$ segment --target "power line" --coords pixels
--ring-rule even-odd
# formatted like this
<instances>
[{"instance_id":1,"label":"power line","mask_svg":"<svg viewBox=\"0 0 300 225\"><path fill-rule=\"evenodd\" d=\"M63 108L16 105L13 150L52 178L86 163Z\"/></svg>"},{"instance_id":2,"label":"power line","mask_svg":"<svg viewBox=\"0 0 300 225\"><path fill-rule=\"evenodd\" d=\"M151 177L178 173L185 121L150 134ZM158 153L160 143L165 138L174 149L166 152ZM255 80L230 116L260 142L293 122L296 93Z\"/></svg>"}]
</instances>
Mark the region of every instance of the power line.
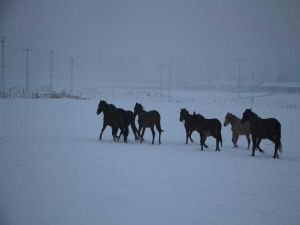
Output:
<instances>
[{"instance_id":1,"label":"power line","mask_svg":"<svg viewBox=\"0 0 300 225\"><path fill-rule=\"evenodd\" d=\"M74 82L73 79L73 71L74 63L74 59L72 56L70 59L70 67L71 65L70 70L70 94L72 94L74 85L73 82Z\"/></svg>"},{"instance_id":2,"label":"power line","mask_svg":"<svg viewBox=\"0 0 300 225\"><path fill-rule=\"evenodd\" d=\"M169 78L168 93L168 100L170 103L171 99L171 86L172 72L172 68L170 67L168 68L169 72Z\"/></svg>"},{"instance_id":3,"label":"power line","mask_svg":"<svg viewBox=\"0 0 300 225\"><path fill-rule=\"evenodd\" d=\"M160 97L162 97L162 89L163 75L163 66L166 64L161 63L160 66Z\"/></svg>"},{"instance_id":4,"label":"power line","mask_svg":"<svg viewBox=\"0 0 300 225\"><path fill-rule=\"evenodd\" d=\"M22 50L26 52L26 90L25 88L26 93L29 93L29 52L33 50L30 48L25 48Z\"/></svg>"},{"instance_id":5,"label":"power line","mask_svg":"<svg viewBox=\"0 0 300 225\"><path fill-rule=\"evenodd\" d=\"M52 50L50 50L50 69L49 80L50 78L49 83L50 81L49 85L49 89L51 93L53 90L53 65L54 51Z\"/></svg>"},{"instance_id":6,"label":"power line","mask_svg":"<svg viewBox=\"0 0 300 225\"><path fill-rule=\"evenodd\" d=\"M1 38L1 45L2 53L1 68L1 95L5 95L5 63L4 54L5 42L5 38L3 35Z\"/></svg>"},{"instance_id":7,"label":"power line","mask_svg":"<svg viewBox=\"0 0 300 225\"><path fill-rule=\"evenodd\" d=\"M241 90L241 73L240 75L241 69L241 64L242 58L240 57L237 58L238 66L238 95L239 99L241 96L241 92L240 94Z\"/></svg>"}]
</instances>

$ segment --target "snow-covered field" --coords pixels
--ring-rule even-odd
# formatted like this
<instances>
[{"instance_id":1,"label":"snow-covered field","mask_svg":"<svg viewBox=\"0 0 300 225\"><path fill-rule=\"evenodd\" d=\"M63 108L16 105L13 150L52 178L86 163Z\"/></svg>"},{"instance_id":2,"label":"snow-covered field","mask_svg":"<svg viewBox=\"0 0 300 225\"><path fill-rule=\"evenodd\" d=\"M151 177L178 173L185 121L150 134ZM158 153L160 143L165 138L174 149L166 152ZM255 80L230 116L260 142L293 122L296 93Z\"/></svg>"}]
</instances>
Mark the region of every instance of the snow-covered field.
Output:
<instances>
[{"instance_id":1,"label":"snow-covered field","mask_svg":"<svg viewBox=\"0 0 300 225\"><path fill-rule=\"evenodd\" d=\"M52 99L26 99L0 100L0 225L94 225L98 224L113 225L174 225L223 224L298 225L300 221L299 213L300 207L300 159L299 138L300 118L300 95L284 94L274 96L257 94L254 102L249 98L237 99L235 93L226 93L183 91L172 92L172 102L163 100L154 92L139 92L135 90L128 90L119 94L117 90L89 100ZM186 145L183 124L179 122L179 112L181 107L185 107L189 110L199 112L209 118L216 117L223 123L225 114L231 112L239 116L250 103L255 112L264 117L275 117L281 120L283 152L278 160L272 159L274 145L265 139L261 145L265 152L252 157L246 147L246 137L239 137L239 149L233 149L230 127L222 127L223 147L220 152L214 152L215 140L211 138L207 139L208 149L200 152L199 137L195 132L193 136L195 143ZM96 108L100 98L126 109L132 109L136 101L142 103L146 110L156 109L161 113L163 133L161 146L155 139L155 145L151 145L151 132L146 130L144 143L135 142L132 134L129 135L129 143L113 143L109 126L104 133L102 142L98 141L99 132L102 126L103 115L96 116Z\"/></svg>"}]
</instances>

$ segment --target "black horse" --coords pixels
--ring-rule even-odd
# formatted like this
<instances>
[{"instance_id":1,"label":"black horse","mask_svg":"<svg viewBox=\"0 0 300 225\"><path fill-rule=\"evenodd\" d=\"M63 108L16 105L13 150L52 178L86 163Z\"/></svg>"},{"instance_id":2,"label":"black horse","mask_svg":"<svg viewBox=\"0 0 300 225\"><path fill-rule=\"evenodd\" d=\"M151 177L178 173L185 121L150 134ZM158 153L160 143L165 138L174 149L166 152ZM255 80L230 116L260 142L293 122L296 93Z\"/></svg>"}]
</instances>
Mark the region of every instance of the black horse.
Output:
<instances>
[{"instance_id":1,"label":"black horse","mask_svg":"<svg viewBox=\"0 0 300 225\"><path fill-rule=\"evenodd\" d=\"M262 138L263 139L268 139L275 143L274 155L273 158L279 158L278 149L281 153L282 149L281 140L281 125L279 121L277 119L273 118L263 119L261 118L250 109L246 109L243 114L243 116L241 122L244 123L249 120L250 126L250 133L252 137L252 156L255 156L255 150L257 146L257 142L260 142Z\"/></svg>"},{"instance_id":2,"label":"black horse","mask_svg":"<svg viewBox=\"0 0 300 225\"><path fill-rule=\"evenodd\" d=\"M136 103L134 107L134 116L135 118L137 114L138 116L138 121L139 127L138 132L141 139L140 140L141 144L142 143L145 131L145 128L150 128L151 130L153 139L152 140L152 144L154 144L155 135L154 126L156 126L156 128L159 133L159 144L161 144L161 134L163 131L161 127L160 120L161 118L159 112L155 110L147 111L144 110L142 105L138 103ZM142 134L141 132L142 129Z\"/></svg>"},{"instance_id":3,"label":"black horse","mask_svg":"<svg viewBox=\"0 0 300 225\"><path fill-rule=\"evenodd\" d=\"M201 114L197 114L193 113L192 118L194 122L196 125L196 129L197 131L200 135L200 140L201 150L203 150L203 146L205 145L206 138L209 136L213 136L216 140L216 151L220 151L219 144L220 142L222 148L222 139L221 130L222 126L220 121L217 119L207 119L203 116Z\"/></svg>"},{"instance_id":4,"label":"black horse","mask_svg":"<svg viewBox=\"0 0 300 225\"><path fill-rule=\"evenodd\" d=\"M102 100L100 100L100 101L96 112L98 116L102 111L104 115L103 122L103 126L98 140L102 140L102 135L105 129L108 125L112 127L112 133L113 139L114 141L118 141L119 139L117 135L117 132L119 128L124 137L124 142L127 142L128 133L128 126L126 122L126 119L125 110L118 108L117 108L113 105L106 102Z\"/></svg>"},{"instance_id":5,"label":"black horse","mask_svg":"<svg viewBox=\"0 0 300 225\"><path fill-rule=\"evenodd\" d=\"M139 136L138 131L135 124L135 118L134 114L131 110L127 110L123 113L125 113L124 117L125 119L125 127L126 125L127 129L130 124L133 133L135 137L135 140L139 140ZM124 135L122 131L122 129L118 137L119 140L122 134Z\"/></svg>"},{"instance_id":6,"label":"black horse","mask_svg":"<svg viewBox=\"0 0 300 225\"><path fill-rule=\"evenodd\" d=\"M192 134L196 129L196 125L193 119L192 113L191 115L186 108L182 108L180 112L180 119L179 117L180 122L184 122L184 125L186 133L186 144L188 144L188 140L189 138L192 143L193 141L193 140L191 136ZM208 148L206 147L208 147L204 142L204 147Z\"/></svg>"}]
</instances>

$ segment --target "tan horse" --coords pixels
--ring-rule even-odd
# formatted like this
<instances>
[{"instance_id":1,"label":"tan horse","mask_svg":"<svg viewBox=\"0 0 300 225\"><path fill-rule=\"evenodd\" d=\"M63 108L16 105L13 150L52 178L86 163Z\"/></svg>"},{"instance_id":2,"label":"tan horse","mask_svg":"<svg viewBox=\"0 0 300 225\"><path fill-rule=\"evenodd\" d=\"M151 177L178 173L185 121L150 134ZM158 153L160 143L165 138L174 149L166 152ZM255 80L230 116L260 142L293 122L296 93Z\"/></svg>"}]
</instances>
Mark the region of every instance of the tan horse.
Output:
<instances>
[{"instance_id":1,"label":"tan horse","mask_svg":"<svg viewBox=\"0 0 300 225\"><path fill-rule=\"evenodd\" d=\"M232 141L234 145L234 148L238 147L237 142L240 134L241 135L246 135L246 136L248 143L248 150L250 146L250 126L249 122L247 122L243 124L241 123L241 119L234 115L228 112L225 117L224 126L226 127L229 123L231 124L232 136Z\"/></svg>"}]
</instances>

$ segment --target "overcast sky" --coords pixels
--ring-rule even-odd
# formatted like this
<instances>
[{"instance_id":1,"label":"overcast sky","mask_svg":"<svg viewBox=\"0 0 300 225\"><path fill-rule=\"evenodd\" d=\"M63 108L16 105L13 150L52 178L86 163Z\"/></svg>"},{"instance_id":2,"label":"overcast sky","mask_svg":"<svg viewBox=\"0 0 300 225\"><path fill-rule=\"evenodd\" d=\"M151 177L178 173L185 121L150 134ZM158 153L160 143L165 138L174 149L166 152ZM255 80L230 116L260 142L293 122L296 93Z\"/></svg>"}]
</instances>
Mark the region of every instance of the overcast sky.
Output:
<instances>
[{"instance_id":1,"label":"overcast sky","mask_svg":"<svg viewBox=\"0 0 300 225\"><path fill-rule=\"evenodd\" d=\"M214 0L201 1L193 0L89 0L0 0L0 35L6 35L6 56L7 72L11 71L12 77L24 79L25 55L21 48L29 47L33 49L31 56L31 70L34 76L43 73L46 80L49 73L49 50L53 49L55 53L55 67L56 75L69 73L69 67L68 56L75 57L75 72L79 79L94 80L123 80L127 78L138 81L144 80L153 82L159 75L159 63L165 63L166 67L172 67L173 74L180 80L183 75L193 80L210 77L236 77L237 71L237 57L242 57L242 77L246 77L253 73L257 76L285 74L295 77L300 70L300 0Z\"/></svg>"}]
</instances>

